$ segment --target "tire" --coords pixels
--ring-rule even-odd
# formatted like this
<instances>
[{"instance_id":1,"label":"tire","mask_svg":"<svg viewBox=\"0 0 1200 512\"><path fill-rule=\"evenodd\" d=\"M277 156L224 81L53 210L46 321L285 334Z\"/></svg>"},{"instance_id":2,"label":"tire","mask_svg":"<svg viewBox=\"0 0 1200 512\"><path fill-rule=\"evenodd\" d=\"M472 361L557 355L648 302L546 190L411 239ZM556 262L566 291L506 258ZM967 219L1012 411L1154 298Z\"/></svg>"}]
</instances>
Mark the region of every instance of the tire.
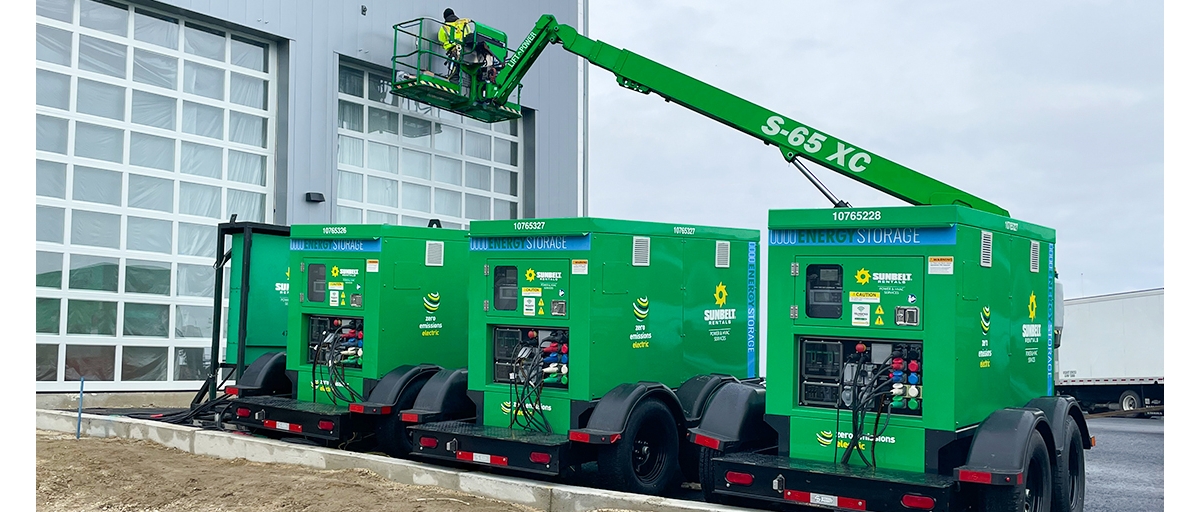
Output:
<instances>
[{"instance_id":1,"label":"tire","mask_svg":"<svg viewBox=\"0 0 1200 512\"><path fill-rule=\"evenodd\" d=\"M982 511L987 512L1050 512L1052 499L1052 468L1049 453L1043 438L1036 431L1030 434L1026 450L1029 456L1023 469L1024 483L1015 486L987 485L982 486Z\"/></svg>"},{"instance_id":2,"label":"tire","mask_svg":"<svg viewBox=\"0 0 1200 512\"><path fill-rule=\"evenodd\" d=\"M698 464L698 477L702 492L705 502L716 504L725 504L724 496L714 493L715 486L719 484L712 458L720 456L724 453L707 447L699 447Z\"/></svg>"},{"instance_id":3,"label":"tire","mask_svg":"<svg viewBox=\"0 0 1200 512\"><path fill-rule=\"evenodd\" d=\"M1142 398L1138 392L1132 389L1128 389L1122 393L1118 401L1119 410L1125 411L1145 407Z\"/></svg>"},{"instance_id":4,"label":"tire","mask_svg":"<svg viewBox=\"0 0 1200 512\"><path fill-rule=\"evenodd\" d=\"M679 484L680 470L678 465L679 435L674 416L660 400L650 399L636 406L629 418L623 435L616 443L600 448L598 455L599 472L612 488L621 491L660 496L671 484Z\"/></svg>"},{"instance_id":5,"label":"tire","mask_svg":"<svg viewBox=\"0 0 1200 512\"><path fill-rule=\"evenodd\" d=\"M401 392L390 414L381 419L376 430L376 437L379 450L394 458L407 458L413 450L413 444L409 431L400 418L401 411L411 408L418 394L427 380L413 381Z\"/></svg>"},{"instance_id":6,"label":"tire","mask_svg":"<svg viewBox=\"0 0 1200 512\"><path fill-rule=\"evenodd\" d=\"M1085 486L1086 482L1083 438L1078 426L1074 420L1068 421L1065 451L1062 463L1055 468L1053 487L1053 509L1057 512L1080 512L1084 511Z\"/></svg>"}]
</instances>

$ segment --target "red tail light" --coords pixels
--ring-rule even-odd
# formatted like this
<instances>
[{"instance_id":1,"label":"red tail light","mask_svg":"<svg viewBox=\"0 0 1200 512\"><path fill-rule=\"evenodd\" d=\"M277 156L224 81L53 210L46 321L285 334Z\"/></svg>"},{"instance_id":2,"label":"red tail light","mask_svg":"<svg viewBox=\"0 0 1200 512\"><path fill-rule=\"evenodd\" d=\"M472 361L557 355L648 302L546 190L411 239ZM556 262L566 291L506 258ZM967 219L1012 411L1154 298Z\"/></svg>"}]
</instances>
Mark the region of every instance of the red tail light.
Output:
<instances>
[{"instance_id":1,"label":"red tail light","mask_svg":"<svg viewBox=\"0 0 1200 512\"><path fill-rule=\"evenodd\" d=\"M696 444L716 450L720 450L720 441L714 438L698 434L694 434L694 441Z\"/></svg>"},{"instance_id":2,"label":"red tail light","mask_svg":"<svg viewBox=\"0 0 1200 512\"><path fill-rule=\"evenodd\" d=\"M551 455L547 453L537 452L532 452L529 458L532 463L539 464L549 464L551 460Z\"/></svg>"},{"instance_id":3,"label":"red tail light","mask_svg":"<svg viewBox=\"0 0 1200 512\"><path fill-rule=\"evenodd\" d=\"M348 408L350 412L359 413L363 413L365 409L363 405L361 404L350 404Z\"/></svg>"},{"instance_id":4,"label":"red tail light","mask_svg":"<svg viewBox=\"0 0 1200 512\"><path fill-rule=\"evenodd\" d=\"M930 497L910 494L907 494L902 497L901 502L904 507L913 509L926 510L932 510L934 507L936 502L934 498Z\"/></svg>"},{"instance_id":5,"label":"red tail light","mask_svg":"<svg viewBox=\"0 0 1200 512\"><path fill-rule=\"evenodd\" d=\"M585 432L570 431L569 434L569 440L581 442L586 443L590 442L590 434Z\"/></svg>"},{"instance_id":6,"label":"red tail light","mask_svg":"<svg viewBox=\"0 0 1200 512\"><path fill-rule=\"evenodd\" d=\"M959 481L989 484L992 482L992 474L987 472L964 470L960 470L958 474Z\"/></svg>"},{"instance_id":7,"label":"red tail light","mask_svg":"<svg viewBox=\"0 0 1200 512\"><path fill-rule=\"evenodd\" d=\"M421 437L419 440L419 445L426 448L433 448L437 446L438 442L436 438L430 437Z\"/></svg>"},{"instance_id":8,"label":"red tail light","mask_svg":"<svg viewBox=\"0 0 1200 512\"><path fill-rule=\"evenodd\" d=\"M334 429L334 422L327 420L321 420L317 422L317 427L322 430L328 430L330 431Z\"/></svg>"},{"instance_id":9,"label":"red tail light","mask_svg":"<svg viewBox=\"0 0 1200 512\"><path fill-rule=\"evenodd\" d=\"M238 396L239 392L238 388L234 386L227 386L224 391L225 393L230 395L233 396Z\"/></svg>"},{"instance_id":10,"label":"red tail light","mask_svg":"<svg viewBox=\"0 0 1200 512\"><path fill-rule=\"evenodd\" d=\"M251 413L250 409L246 408L237 408L236 413L237 417L244 417L242 418L248 417L252 414Z\"/></svg>"},{"instance_id":11,"label":"red tail light","mask_svg":"<svg viewBox=\"0 0 1200 512\"><path fill-rule=\"evenodd\" d=\"M752 484L754 479L753 474L729 471L725 475L726 481L731 484L747 486Z\"/></svg>"},{"instance_id":12,"label":"red tail light","mask_svg":"<svg viewBox=\"0 0 1200 512\"><path fill-rule=\"evenodd\" d=\"M419 419L418 415L414 413L401 413L401 421L407 423L418 423Z\"/></svg>"}]
</instances>

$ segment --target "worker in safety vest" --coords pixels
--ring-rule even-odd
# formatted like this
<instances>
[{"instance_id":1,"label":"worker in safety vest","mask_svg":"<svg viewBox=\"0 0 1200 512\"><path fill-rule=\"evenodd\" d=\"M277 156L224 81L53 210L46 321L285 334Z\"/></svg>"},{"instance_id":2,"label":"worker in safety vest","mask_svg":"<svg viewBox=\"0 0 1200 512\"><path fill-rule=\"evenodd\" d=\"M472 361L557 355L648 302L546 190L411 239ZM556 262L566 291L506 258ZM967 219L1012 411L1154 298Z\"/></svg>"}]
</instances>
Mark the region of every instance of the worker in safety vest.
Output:
<instances>
[{"instance_id":1,"label":"worker in safety vest","mask_svg":"<svg viewBox=\"0 0 1200 512\"><path fill-rule=\"evenodd\" d=\"M456 61L462 58L463 43L472 30L471 19L457 17L451 8L446 8L443 13L445 24L438 30L438 40L446 52L448 58L447 63L449 70L449 81L458 82L459 66Z\"/></svg>"}]
</instances>

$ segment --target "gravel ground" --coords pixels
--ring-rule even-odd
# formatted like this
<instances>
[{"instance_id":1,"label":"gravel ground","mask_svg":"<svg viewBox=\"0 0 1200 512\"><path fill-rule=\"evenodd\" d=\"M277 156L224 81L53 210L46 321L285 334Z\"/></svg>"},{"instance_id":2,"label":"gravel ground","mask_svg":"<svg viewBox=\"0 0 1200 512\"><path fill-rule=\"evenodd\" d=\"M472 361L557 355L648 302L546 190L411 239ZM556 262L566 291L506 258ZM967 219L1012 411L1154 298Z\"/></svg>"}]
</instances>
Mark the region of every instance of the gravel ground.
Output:
<instances>
[{"instance_id":1,"label":"gravel ground","mask_svg":"<svg viewBox=\"0 0 1200 512\"><path fill-rule=\"evenodd\" d=\"M291 465L256 463L241 459L229 460L195 455L145 441L84 437L77 440L70 434L38 430L36 437L36 507L38 511L65 512L118 511L122 512L183 511L205 512L286 510L291 511L334 511L343 510L449 512L467 511L506 512L527 512L535 509L435 487L398 484L363 469L324 471Z\"/></svg>"}]
</instances>

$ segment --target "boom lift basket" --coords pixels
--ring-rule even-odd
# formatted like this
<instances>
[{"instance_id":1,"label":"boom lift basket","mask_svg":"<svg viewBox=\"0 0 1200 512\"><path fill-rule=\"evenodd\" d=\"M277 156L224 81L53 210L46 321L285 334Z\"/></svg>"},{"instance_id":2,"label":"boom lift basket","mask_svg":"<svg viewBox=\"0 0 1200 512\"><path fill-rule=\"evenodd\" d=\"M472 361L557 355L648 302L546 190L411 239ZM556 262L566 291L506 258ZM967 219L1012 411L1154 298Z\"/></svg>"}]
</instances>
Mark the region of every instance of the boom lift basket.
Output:
<instances>
[{"instance_id":1,"label":"boom lift basket","mask_svg":"<svg viewBox=\"0 0 1200 512\"><path fill-rule=\"evenodd\" d=\"M431 18L418 18L394 25L391 93L398 96L411 99L488 123L520 118L520 89L518 88L515 102L506 102L500 105L482 99L482 93L490 74L492 79L505 64L505 60L513 51L506 46L507 37L505 33L483 24L469 21L467 34L460 43L461 52L456 59L447 55L437 37L439 30L452 27ZM452 71L458 69L457 77Z\"/></svg>"}]
</instances>

